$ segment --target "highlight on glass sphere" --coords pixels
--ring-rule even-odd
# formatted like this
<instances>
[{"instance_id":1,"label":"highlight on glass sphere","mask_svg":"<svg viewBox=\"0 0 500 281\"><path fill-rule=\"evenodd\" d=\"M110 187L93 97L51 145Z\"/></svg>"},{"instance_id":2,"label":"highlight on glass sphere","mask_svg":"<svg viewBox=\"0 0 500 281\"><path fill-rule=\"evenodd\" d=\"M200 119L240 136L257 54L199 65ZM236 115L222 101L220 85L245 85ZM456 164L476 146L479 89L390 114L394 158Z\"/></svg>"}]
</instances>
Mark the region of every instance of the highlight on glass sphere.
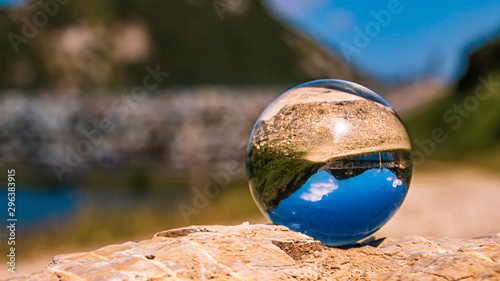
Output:
<instances>
[{"instance_id":1,"label":"highlight on glass sphere","mask_svg":"<svg viewBox=\"0 0 500 281\"><path fill-rule=\"evenodd\" d=\"M246 165L251 194L263 214L274 223L283 225L321 241L323 245L336 246L351 244L372 234L382 227L399 209L408 191L412 172L411 147L407 132L399 117L387 102L371 90L352 82L328 79L308 82L288 90L269 105L257 120L248 145Z\"/></svg>"}]
</instances>

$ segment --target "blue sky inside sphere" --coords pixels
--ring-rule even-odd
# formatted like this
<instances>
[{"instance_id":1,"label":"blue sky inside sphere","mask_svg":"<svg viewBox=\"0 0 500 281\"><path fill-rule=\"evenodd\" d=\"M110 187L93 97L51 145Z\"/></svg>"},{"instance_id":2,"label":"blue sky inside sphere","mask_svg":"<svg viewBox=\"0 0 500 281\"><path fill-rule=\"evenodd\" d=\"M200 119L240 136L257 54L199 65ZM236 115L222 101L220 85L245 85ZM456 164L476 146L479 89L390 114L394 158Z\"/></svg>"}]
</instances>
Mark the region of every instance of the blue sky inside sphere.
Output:
<instances>
[{"instance_id":1,"label":"blue sky inside sphere","mask_svg":"<svg viewBox=\"0 0 500 281\"><path fill-rule=\"evenodd\" d=\"M409 80L429 74L447 82L456 81L464 71L467 55L470 51L500 34L500 1L476 0L436 1L386 0L331 1L325 0L263 0L270 11L292 28L333 50L346 61L358 69L375 78L388 82L396 82L400 80Z\"/></svg>"}]
</instances>

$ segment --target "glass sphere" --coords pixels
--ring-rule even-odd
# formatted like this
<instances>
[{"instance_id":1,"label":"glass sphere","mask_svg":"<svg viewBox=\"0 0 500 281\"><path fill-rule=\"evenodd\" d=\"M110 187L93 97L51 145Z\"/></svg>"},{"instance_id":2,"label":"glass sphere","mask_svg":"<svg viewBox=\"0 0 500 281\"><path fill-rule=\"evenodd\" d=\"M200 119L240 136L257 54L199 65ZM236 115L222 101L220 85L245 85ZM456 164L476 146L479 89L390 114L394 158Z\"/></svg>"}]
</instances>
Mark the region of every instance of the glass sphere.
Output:
<instances>
[{"instance_id":1,"label":"glass sphere","mask_svg":"<svg viewBox=\"0 0 500 281\"><path fill-rule=\"evenodd\" d=\"M405 127L396 113L386 101L369 89L351 82L339 80L318 80L305 83L288 90L269 105L260 116L254 127L247 150L246 166L251 194L263 214L274 223L287 226L292 230L301 232L320 241L325 245L335 246L351 244L374 233L390 219L400 207L408 191L412 172L411 145Z\"/></svg>"}]
</instances>

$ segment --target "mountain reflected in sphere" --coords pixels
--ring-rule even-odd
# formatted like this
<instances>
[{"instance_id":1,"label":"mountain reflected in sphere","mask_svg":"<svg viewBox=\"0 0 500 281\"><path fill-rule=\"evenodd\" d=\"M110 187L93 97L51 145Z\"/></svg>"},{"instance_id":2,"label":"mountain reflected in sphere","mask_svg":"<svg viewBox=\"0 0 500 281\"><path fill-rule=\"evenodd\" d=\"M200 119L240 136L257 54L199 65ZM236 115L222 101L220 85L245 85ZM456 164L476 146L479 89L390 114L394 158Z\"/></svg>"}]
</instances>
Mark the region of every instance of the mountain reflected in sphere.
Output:
<instances>
[{"instance_id":1,"label":"mountain reflected in sphere","mask_svg":"<svg viewBox=\"0 0 500 281\"><path fill-rule=\"evenodd\" d=\"M258 119L251 136L246 159L247 174L253 198L264 215L274 223L283 225L319 240L325 245L338 246L353 243L372 234L383 226L399 209L408 191L412 172L411 147L405 127L395 112L386 101L370 90L357 84L340 80L317 80L300 85L287 91L270 104Z\"/></svg>"}]
</instances>

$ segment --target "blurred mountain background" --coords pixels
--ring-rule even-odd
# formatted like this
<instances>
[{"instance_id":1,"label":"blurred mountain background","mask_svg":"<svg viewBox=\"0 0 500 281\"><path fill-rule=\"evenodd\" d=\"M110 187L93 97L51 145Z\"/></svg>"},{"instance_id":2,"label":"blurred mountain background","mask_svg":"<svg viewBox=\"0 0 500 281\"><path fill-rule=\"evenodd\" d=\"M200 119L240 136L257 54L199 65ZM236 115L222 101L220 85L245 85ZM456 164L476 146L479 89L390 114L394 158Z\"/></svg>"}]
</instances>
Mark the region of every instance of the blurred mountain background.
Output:
<instances>
[{"instance_id":1,"label":"blurred mountain background","mask_svg":"<svg viewBox=\"0 0 500 281\"><path fill-rule=\"evenodd\" d=\"M445 146L440 144L433 157L455 161L459 160L481 164L497 172L500 167L500 40L497 38L472 52L468 58L466 72L457 82L451 85L445 90L446 94L432 103L410 118L406 122L410 133L414 140L423 140L432 135L432 131L438 128L442 129L447 138ZM500 33L500 29L495 34Z\"/></svg>"},{"instance_id":2,"label":"blurred mountain background","mask_svg":"<svg viewBox=\"0 0 500 281\"><path fill-rule=\"evenodd\" d=\"M185 0L181 1L125 0L98 1L56 0L28 1L0 1L0 168L17 170L21 244L19 256L45 261L52 254L89 248L126 239L148 238L155 231L192 224L264 222L250 195L244 173L244 156L249 135L258 116L271 101L291 87L310 80L328 78L349 80L373 89L389 102L407 124L418 164L411 195L392 226L388 224L388 235L479 235L486 231L499 231L498 218L485 215L496 211L487 203L497 197L484 192L500 192L500 180L496 177L500 163L500 5L495 1L459 1L453 5L440 3L430 12L426 4L403 1L313 1ZM441 192L452 185L434 172L457 176L456 191L464 187L463 196L475 200L467 188L482 184L485 200L459 203L440 211L463 218L452 227L440 230L441 221L429 221L438 211L439 201L432 203L428 192ZM460 216L460 210L481 204L491 208ZM137 87L146 87L148 74L155 86L138 94ZM465 226L464 222L482 222L476 229ZM369 39L364 46L356 44L363 36ZM350 45L359 51L345 56ZM413 227L401 226L414 221L423 223ZM1 202L7 201L6 191L0 191ZM472 179L483 178L487 183L474 183ZM0 231L3 247L6 234ZM464 172L457 172L456 167L464 167Z\"/></svg>"},{"instance_id":3,"label":"blurred mountain background","mask_svg":"<svg viewBox=\"0 0 500 281\"><path fill-rule=\"evenodd\" d=\"M103 2L91 0L84 3L76 1L63 5L57 5L59 12L42 28L37 28L33 23L29 24L37 34L34 38L13 48L10 41L19 42L12 37L2 36L1 47L1 61L0 86L7 88L93 89L97 87L116 88L141 85L146 65L160 65L172 73L163 88L172 85L215 84L272 84L287 83L292 84L321 77L337 77L351 80L361 76L331 53L288 28L269 15L259 1L239 1L221 2L215 5L209 1L151 1L141 2L132 0ZM36 0L17 10L3 12L1 32L6 35L10 33L21 36L26 25L41 8ZM223 14L225 23L221 22L217 12Z\"/></svg>"}]
</instances>

